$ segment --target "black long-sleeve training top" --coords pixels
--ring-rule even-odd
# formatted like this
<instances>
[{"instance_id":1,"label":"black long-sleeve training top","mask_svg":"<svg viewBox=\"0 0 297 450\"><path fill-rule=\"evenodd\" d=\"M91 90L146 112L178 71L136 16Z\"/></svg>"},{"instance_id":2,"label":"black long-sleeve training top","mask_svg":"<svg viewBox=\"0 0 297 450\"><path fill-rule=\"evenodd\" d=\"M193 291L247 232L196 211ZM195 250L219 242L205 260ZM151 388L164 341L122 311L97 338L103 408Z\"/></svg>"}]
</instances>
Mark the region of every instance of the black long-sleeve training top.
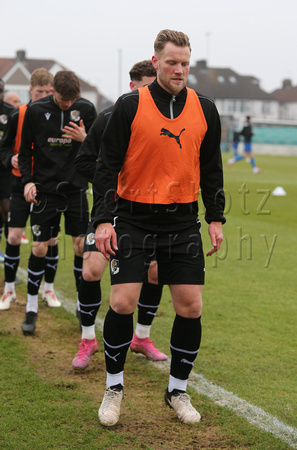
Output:
<instances>
[{"instance_id":1,"label":"black long-sleeve training top","mask_svg":"<svg viewBox=\"0 0 297 450\"><path fill-rule=\"evenodd\" d=\"M6 102L2 101L1 103L0 101L0 149L2 146L2 141L4 137L9 121L11 113L12 114L16 111L15 107ZM2 158L2 154L1 153L0 164L0 174L3 174L10 173L10 168L8 169L4 162Z\"/></svg>"},{"instance_id":2,"label":"black long-sleeve training top","mask_svg":"<svg viewBox=\"0 0 297 450\"><path fill-rule=\"evenodd\" d=\"M75 165L78 172L87 177L89 182L92 182L95 173L96 165L100 149L102 136L111 113L113 106L111 106L100 113L94 122L87 135L85 139L81 145L77 154L75 158Z\"/></svg>"},{"instance_id":3,"label":"black long-sleeve training top","mask_svg":"<svg viewBox=\"0 0 297 450\"><path fill-rule=\"evenodd\" d=\"M19 114L19 109L14 110L8 118L7 127L4 133L0 149L1 155L1 159L3 164L8 170L12 171L11 159L14 155L13 149L17 130Z\"/></svg>"}]
</instances>

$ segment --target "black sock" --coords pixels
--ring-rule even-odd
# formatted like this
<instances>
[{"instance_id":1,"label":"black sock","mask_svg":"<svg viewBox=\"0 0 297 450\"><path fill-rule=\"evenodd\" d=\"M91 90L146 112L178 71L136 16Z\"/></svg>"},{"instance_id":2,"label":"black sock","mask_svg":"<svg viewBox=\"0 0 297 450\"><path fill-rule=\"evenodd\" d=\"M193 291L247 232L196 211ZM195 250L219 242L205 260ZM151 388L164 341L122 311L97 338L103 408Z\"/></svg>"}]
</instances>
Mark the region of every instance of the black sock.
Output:
<instances>
[{"instance_id":1,"label":"black sock","mask_svg":"<svg viewBox=\"0 0 297 450\"><path fill-rule=\"evenodd\" d=\"M4 225L4 229L6 240L7 242L8 236L8 222L5 222Z\"/></svg>"},{"instance_id":2,"label":"black sock","mask_svg":"<svg viewBox=\"0 0 297 450\"><path fill-rule=\"evenodd\" d=\"M45 274L44 276L45 282L49 283L53 283L56 274L58 261L59 258L58 253L58 246L57 244L52 246L48 246L48 250L46 255L45 258Z\"/></svg>"},{"instance_id":3,"label":"black sock","mask_svg":"<svg viewBox=\"0 0 297 450\"><path fill-rule=\"evenodd\" d=\"M158 285L150 283L143 283L142 289L140 295L138 303L138 323L144 325L150 326L153 320L156 315L160 302L162 294L163 285Z\"/></svg>"},{"instance_id":4,"label":"black sock","mask_svg":"<svg viewBox=\"0 0 297 450\"><path fill-rule=\"evenodd\" d=\"M14 282L19 264L20 256L20 245L12 245L8 243L7 243L6 247L5 256L5 281L9 283L10 283Z\"/></svg>"},{"instance_id":5,"label":"black sock","mask_svg":"<svg viewBox=\"0 0 297 450\"><path fill-rule=\"evenodd\" d=\"M78 294L79 303L81 316L81 326L90 326L94 325L97 314L101 304L101 291L100 280L96 281L85 281L82 276L80 283Z\"/></svg>"},{"instance_id":6,"label":"black sock","mask_svg":"<svg viewBox=\"0 0 297 450\"><path fill-rule=\"evenodd\" d=\"M33 295L37 295L39 290L42 278L44 274L45 259L46 258L42 257L43 258L37 257L31 253L29 260L28 269L28 294Z\"/></svg>"},{"instance_id":7,"label":"black sock","mask_svg":"<svg viewBox=\"0 0 297 450\"><path fill-rule=\"evenodd\" d=\"M109 308L105 318L103 333L104 344L105 348L105 359L107 372L111 374L117 374L123 371L127 353L133 336L133 313L125 315L116 313L115 311Z\"/></svg>"},{"instance_id":8,"label":"black sock","mask_svg":"<svg viewBox=\"0 0 297 450\"><path fill-rule=\"evenodd\" d=\"M81 280L82 275L82 271L83 259L81 256L74 255L74 274L76 285L76 289L78 293L79 289L79 285Z\"/></svg>"},{"instance_id":9,"label":"black sock","mask_svg":"<svg viewBox=\"0 0 297 450\"><path fill-rule=\"evenodd\" d=\"M187 379L192 369L199 350L201 339L201 318L184 318L176 314L172 330L170 346L172 356L170 374L176 378L183 380Z\"/></svg>"}]
</instances>

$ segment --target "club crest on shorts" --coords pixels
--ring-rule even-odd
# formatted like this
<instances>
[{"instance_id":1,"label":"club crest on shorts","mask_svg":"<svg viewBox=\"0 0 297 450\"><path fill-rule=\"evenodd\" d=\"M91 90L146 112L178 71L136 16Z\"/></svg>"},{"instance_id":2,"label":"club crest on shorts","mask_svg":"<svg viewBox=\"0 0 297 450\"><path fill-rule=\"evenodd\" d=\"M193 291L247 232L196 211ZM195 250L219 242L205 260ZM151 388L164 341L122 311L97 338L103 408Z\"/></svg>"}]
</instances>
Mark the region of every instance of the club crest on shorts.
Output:
<instances>
[{"instance_id":1,"label":"club crest on shorts","mask_svg":"<svg viewBox=\"0 0 297 450\"><path fill-rule=\"evenodd\" d=\"M115 274L119 273L120 268L119 267L119 261L115 259L113 259L110 264L111 272L112 275L117 275Z\"/></svg>"},{"instance_id":2,"label":"club crest on shorts","mask_svg":"<svg viewBox=\"0 0 297 450\"><path fill-rule=\"evenodd\" d=\"M74 110L70 112L70 116L71 120L75 121L76 122L80 120L80 112L76 110Z\"/></svg>"},{"instance_id":3,"label":"club crest on shorts","mask_svg":"<svg viewBox=\"0 0 297 450\"><path fill-rule=\"evenodd\" d=\"M95 234L93 233L89 233L86 237L86 245L94 245L95 241Z\"/></svg>"},{"instance_id":4,"label":"club crest on shorts","mask_svg":"<svg viewBox=\"0 0 297 450\"><path fill-rule=\"evenodd\" d=\"M33 235L37 237L41 235L40 226L41 225L33 225L32 227L32 231Z\"/></svg>"}]
</instances>

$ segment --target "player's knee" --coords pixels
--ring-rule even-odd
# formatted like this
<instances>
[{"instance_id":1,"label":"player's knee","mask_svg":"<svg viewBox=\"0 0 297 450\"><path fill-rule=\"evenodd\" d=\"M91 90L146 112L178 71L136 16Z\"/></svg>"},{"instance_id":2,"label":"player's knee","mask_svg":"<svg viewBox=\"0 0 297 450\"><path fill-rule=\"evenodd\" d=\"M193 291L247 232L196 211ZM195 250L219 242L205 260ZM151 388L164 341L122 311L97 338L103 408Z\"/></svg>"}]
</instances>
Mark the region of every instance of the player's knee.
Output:
<instances>
[{"instance_id":1,"label":"player's knee","mask_svg":"<svg viewBox=\"0 0 297 450\"><path fill-rule=\"evenodd\" d=\"M45 257L47 253L48 249L48 247L47 242L35 242L32 248L32 252L34 256L41 258Z\"/></svg>"},{"instance_id":2,"label":"player's knee","mask_svg":"<svg viewBox=\"0 0 297 450\"><path fill-rule=\"evenodd\" d=\"M88 282L100 280L102 275L98 269L94 268L90 269L91 268L85 268L87 269L83 269L82 275L84 280Z\"/></svg>"},{"instance_id":3,"label":"player's knee","mask_svg":"<svg viewBox=\"0 0 297 450\"><path fill-rule=\"evenodd\" d=\"M49 246L53 246L57 245L58 241L58 238L56 237L54 237L50 239L48 244Z\"/></svg>"},{"instance_id":4,"label":"player's knee","mask_svg":"<svg viewBox=\"0 0 297 450\"><path fill-rule=\"evenodd\" d=\"M127 298L116 298L118 299L113 299L111 302L111 306L114 311L119 314L124 314L124 315L128 314L132 314L135 310L137 305L137 300L135 301L131 301Z\"/></svg>"},{"instance_id":5,"label":"player's knee","mask_svg":"<svg viewBox=\"0 0 297 450\"><path fill-rule=\"evenodd\" d=\"M158 268L157 261L152 261L149 268L148 273L148 282L152 284L158 284Z\"/></svg>"},{"instance_id":6,"label":"player's knee","mask_svg":"<svg viewBox=\"0 0 297 450\"><path fill-rule=\"evenodd\" d=\"M22 233L19 233L9 230L8 237L8 243L11 245L20 245L21 243L21 241Z\"/></svg>"},{"instance_id":7,"label":"player's knee","mask_svg":"<svg viewBox=\"0 0 297 450\"><path fill-rule=\"evenodd\" d=\"M110 305L113 310L119 314L132 314L136 308L138 301L142 284L140 283L134 283L130 284L124 284L112 285L111 289L110 300Z\"/></svg>"},{"instance_id":8,"label":"player's knee","mask_svg":"<svg viewBox=\"0 0 297 450\"><path fill-rule=\"evenodd\" d=\"M98 263L94 262L93 259L91 260L84 259L83 265L83 269L82 274L85 281L96 281L101 279L105 269L106 265L103 267Z\"/></svg>"},{"instance_id":9,"label":"player's knee","mask_svg":"<svg viewBox=\"0 0 297 450\"><path fill-rule=\"evenodd\" d=\"M84 236L80 236L78 237L73 237L73 248L75 255L79 256L83 256L83 250L84 240Z\"/></svg>"}]
</instances>

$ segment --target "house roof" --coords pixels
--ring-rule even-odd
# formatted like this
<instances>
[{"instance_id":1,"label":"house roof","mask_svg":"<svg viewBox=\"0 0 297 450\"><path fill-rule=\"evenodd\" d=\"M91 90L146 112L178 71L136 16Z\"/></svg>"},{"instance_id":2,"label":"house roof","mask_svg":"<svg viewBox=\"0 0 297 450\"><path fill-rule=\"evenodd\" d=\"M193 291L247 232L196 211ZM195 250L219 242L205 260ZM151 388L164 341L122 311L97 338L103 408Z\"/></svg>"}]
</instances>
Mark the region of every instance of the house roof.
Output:
<instances>
[{"instance_id":1,"label":"house roof","mask_svg":"<svg viewBox=\"0 0 297 450\"><path fill-rule=\"evenodd\" d=\"M27 58L25 50L18 50L16 53L16 58L0 58L0 78L5 78L10 71L13 71L14 66L16 66L14 74L15 80L16 83L19 76L20 84L23 84L21 73L16 71L20 68L20 65L28 71L28 74L31 74L34 70L38 68L43 67L49 71L53 68L56 67L63 70L68 70L65 66L52 59L37 59ZM96 87L79 78L82 91L99 91ZM9 77L9 83L12 81Z\"/></svg>"},{"instance_id":2,"label":"house roof","mask_svg":"<svg viewBox=\"0 0 297 450\"><path fill-rule=\"evenodd\" d=\"M280 88L272 92L271 96L280 103L287 103L291 102L292 103L296 103L297 101L297 86L293 86L291 80L286 78L283 82L283 84L282 88Z\"/></svg>"},{"instance_id":3,"label":"house roof","mask_svg":"<svg viewBox=\"0 0 297 450\"><path fill-rule=\"evenodd\" d=\"M188 86L203 94L215 99L234 99L257 100L267 100L271 99L270 95L260 87L259 79L252 76L240 75L231 69L229 68L209 68L205 60L197 61L195 66L191 66L188 82Z\"/></svg>"},{"instance_id":4,"label":"house roof","mask_svg":"<svg viewBox=\"0 0 297 450\"><path fill-rule=\"evenodd\" d=\"M29 87L31 74L37 68L43 67L54 75L59 70L68 70L67 68L55 60L51 59L39 59L27 58L25 50L17 50L15 58L0 58L0 77L4 80L6 85L15 85L25 87ZM79 78L82 94L87 98L94 102L98 112L113 104L110 100L100 93L98 89L84 80Z\"/></svg>"},{"instance_id":5,"label":"house roof","mask_svg":"<svg viewBox=\"0 0 297 450\"><path fill-rule=\"evenodd\" d=\"M0 58L0 78L4 78L4 77L8 71L12 68L15 63L15 59L7 58Z\"/></svg>"}]
</instances>

